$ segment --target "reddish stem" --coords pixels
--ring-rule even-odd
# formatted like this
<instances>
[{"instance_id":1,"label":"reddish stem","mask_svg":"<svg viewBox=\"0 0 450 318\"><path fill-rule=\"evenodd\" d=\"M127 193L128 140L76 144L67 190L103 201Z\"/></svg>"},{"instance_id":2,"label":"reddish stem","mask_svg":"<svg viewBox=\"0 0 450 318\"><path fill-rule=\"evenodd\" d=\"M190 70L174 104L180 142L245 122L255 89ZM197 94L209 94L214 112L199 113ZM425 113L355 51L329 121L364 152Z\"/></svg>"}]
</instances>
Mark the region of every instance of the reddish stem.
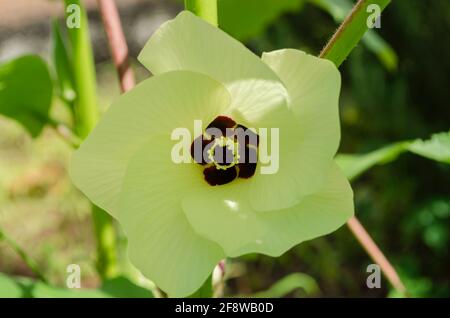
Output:
<instances>
[{"instance_id":1,"label":"reddish stem","mask_svg":"<svg viewBox=\"0 0 450 318\"><path fill-rule=\"evenodd\" d=\"M365 229L356 217L352 217L347 223L347 225L351 231L369 255L380 267L386 277L393 286L401 293L406 296L407 292L405 287L395 269L379 248Z\"/></svg>"},{"instance_id":2,"label":"reddish stem","mask_svg":"<svg viewBox=\"0 0 450 318\"><path fill-rule=\"evenodd\" d=\"M119 76L121 91L126 92L135 86L135 80L133 71L128 60L128 48L122 28L120 19L116 5L114 0L97 0L99 8L108 40L114 64Z\"/></svg>"}]
</instances>

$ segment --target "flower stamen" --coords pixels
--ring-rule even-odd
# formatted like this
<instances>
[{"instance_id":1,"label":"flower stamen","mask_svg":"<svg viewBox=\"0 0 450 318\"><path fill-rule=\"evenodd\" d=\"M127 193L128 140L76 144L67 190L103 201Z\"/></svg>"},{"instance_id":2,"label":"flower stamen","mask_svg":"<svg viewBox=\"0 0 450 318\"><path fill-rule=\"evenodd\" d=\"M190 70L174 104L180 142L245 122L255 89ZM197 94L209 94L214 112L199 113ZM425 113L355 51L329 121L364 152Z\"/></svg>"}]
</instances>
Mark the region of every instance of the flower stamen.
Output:
<instances>
[{"instance_id":1,"label":"flower stamen","mask_svg":"<svg viewBox=\"0 0 450 318\"><path fill-rule=\"evenodd\" d=\"M215 165L217 169L225 170L239 163L239 157L240 159L239 150L239 143L232 138L221 136L220 138L216 138L213 145L207 150L209 160Z\"/></svg>"},{"instance_id":2,"label":"flower stamen","mask_svg":"<svg viewBox=\"0 0 450 318\"><path fill-rule=\"evenodd\" d=\"M226 116L218 116L208 125L204 133L195 139L191 146L191 155L195 162L204 166L203 174L206 181L212 186L225 184L231 182L237 177L247 179L255 174L257 163L257 152L259 144L259 135L242 125L238 124L232 119Z\"/></svg>"}]
</instances>

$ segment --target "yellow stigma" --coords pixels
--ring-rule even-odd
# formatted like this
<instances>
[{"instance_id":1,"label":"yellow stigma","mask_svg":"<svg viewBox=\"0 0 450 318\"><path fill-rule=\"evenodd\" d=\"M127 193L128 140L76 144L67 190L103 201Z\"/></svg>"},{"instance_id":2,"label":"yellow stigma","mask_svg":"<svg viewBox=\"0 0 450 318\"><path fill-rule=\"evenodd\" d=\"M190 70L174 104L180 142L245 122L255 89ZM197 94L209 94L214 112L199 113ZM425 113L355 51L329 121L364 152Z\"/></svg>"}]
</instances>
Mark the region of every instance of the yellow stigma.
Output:
<instances>
[{"instance_id":1,"label":"yellow stigma","mask_svg":"<svg viewBox=\"0 0 450 318\"><path fill-rule=\"evenodd\" d=\"M208 157L211 162L213 162L217 169L225 170L239 163L240 156L238 151L239 147L239 143L233 139L235 138L229 138L222 136L220 138L216 138L212 147L207 150ZM216 161L215 156L215 152L217 147L221 148L225 147L232 152L233 156L233 161L227 165L225 162L221 163Z\"/></svg>"}]
</instances>

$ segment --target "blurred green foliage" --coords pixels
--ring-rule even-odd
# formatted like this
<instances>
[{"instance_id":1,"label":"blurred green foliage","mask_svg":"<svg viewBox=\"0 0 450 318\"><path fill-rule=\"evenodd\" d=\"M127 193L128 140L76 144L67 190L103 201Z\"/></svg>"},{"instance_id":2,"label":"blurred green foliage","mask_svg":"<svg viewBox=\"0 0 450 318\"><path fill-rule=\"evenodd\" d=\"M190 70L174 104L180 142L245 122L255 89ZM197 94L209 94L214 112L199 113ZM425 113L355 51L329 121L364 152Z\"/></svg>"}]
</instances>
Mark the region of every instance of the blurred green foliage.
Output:
<instances>
[{"instance_id":1,"label":"blurred green foliage","mask_svg":"<svg viewBox=\"0 0 450 318\"><path fill-rule=\"evenodd\" d=\"M268 25L272 23L283 13L289 11L295 11L300 9L306 0L279 0L275 1L271 0L218 0L219 27L241 41L244 41L263 32Z\"/></svg>"},{"instance_id":2,"label":"blurred green foliage","mask_svg":"<svg viewBox=\"0 0 450 318\"><path fill-rule=\"evenodd\" d=\"M398 59L396 53L392 48L374 29L370 29L363 35L362 42L366 47L366 48L375 54L386 69L393 71L397 69ZM308 0L310 3L315 5L329 13L337 23L342 22L352 7L353 3L351 0ZM369 14L373 14L373 11L369 10Z\"/></svg>"},{"instance_id":3,"label":"blurred green foliage","mask_svg":"<svg viewBox=\"0 0 450 318\"><path fill-rule=\"evenodd\" d=\"M4 64L0 65L0 114L7 116L21 123L29 132L33 137L37 136L48 121L48 114L50 109L53 93L53 85L46 62L39 57L30 55L21 57Z\"/></svg>"},{"instance_id":4,"label":"blurred green foliage","mask_svg":"<svg viewBox=\"0 0 450 318\"><path fill-rule=\"evenodd\" d=\"M17 278L5 275L0 273L0 298L18 298L22 297L27 298L108 298L112 297L125 298L153 298L152 293L148 290L135 284L128 279L121 276L105 281L100 288L88 290L69 289L65 288L53 287L39 281L35 281L31 279L23 277Z\"/></svg>"},{"instance_id":5,"label":"blurred green foliage","mask_svg":"<svg viewBox=\"0 0 450 318\"><path fill-rule=\"evenodd\" d=\"M319 288L316 281L310 276L306 274L302 273L292 273L282 278L274 283L269 289L249 295L250 297L255 298L279 298L296 292L299 290L301 290L309 296L314 296L318 294L320 289ZM300 292L299 295L303 295Z\"/></svg>"},{"instance_id":6,"label":"blurred green foliage","mask_svg":"<svg viewBox=\"0 0 450 318\"><path fill-rule=\"evenodd\" d=\"M412 295L422 297L450 295L450 276L449 267L450 215L449 166L422 157L448 162L448 133L433 136L431 140L421 141L436 133L449 130L450 43L445 42L450 32L450 3L443 1L426 2L395 0L382 15L382 29L364 38L365 45L359 45L342 65L343 85L341 101L342 137L341 152L355 154L343 157L352 177L361 176L353 183L357 215L397 269ZM73 260L85 262L83 278L89 286L99 286L94 273L93 240L90 230L89 205L70 185L64 170L70 150L60 145L53 135L38 138L33 148L18 128L0 118L0 204L6 216L3 222L17 237L26 221L39 229L28 227L23 232L26 237L19 240L37 260L45 274L54 285L63 286L64 266ZM302 244L277 259L259 255L248 255L228 263L226 295L250 295L263 297L354 296L398 296L383 279L381 289L367 289L366 284L366 266L372 262L347 229L343 228L331 235ZM297 48L317 55L342 19L346 0L312 0L248 1L219 0L219 22L226 31L242 40L257 53L288 47ZM44 122L35 119L48 116L52 94L50 76L45 64L38 57L26 57L0 66L0 112L19 121L35 136L41 132ZM56 297L70 297L67 290L48 286L26 278L16 278L0 275L0 291L8 289L20 296L40 297L44 294ZM71 103L73 84L67 69L69 55L55 24L54 59L56 77L61 79L57 93L63 101ZM129 295L148 295L147 289L125 287L134 284L122 277L117 283L107 281L96 290L80 292L93 297L124 296L114 292L123 289ZM1 246L0 253L7 256L0 259L0 270L33 276ZM107 99L112 90L109 75L100 74L100 90ZM59 230L52 237L46 233L48 224ZM16 114L18 107L26 111L26 116ZM420 155L398 155L407 150ZM12 96L5 90L8 86L14 88ZM56 107L51 111L59 113L62 107ZM264 11L262 3L271 9ZM374 166L379 163L390 163L382 166ZM231 10L238 3L239 10Z\"/></svg>"},{"instance_id":7,"label":"blurred green foliage","mask_svg":"<svg viewBox=\"0 0 450 318\"><path fill-rule=\"evenodd\" d=\"M408 151L432 160L449 164L450 162L450 132L444 132L442 133L434 134L430 139L426 140L419 139L412 141L397 142L383 147L374 151L364 154L338 154L336 157L336 161L349 180L353 180L360 175L377 164L384 164L394 161L402 153Z\"/></svg>"}]
</instances>

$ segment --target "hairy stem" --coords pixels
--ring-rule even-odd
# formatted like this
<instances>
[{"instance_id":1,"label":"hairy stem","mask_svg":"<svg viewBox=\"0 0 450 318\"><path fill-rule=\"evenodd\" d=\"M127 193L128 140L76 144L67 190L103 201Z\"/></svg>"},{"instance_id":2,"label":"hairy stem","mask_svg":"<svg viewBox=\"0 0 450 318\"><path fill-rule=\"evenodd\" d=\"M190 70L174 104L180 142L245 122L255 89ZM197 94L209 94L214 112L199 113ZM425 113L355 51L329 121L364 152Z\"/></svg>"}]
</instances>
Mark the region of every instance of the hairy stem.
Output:
<instances>
[{"instance_id":1,"label":"hairy stem","mask_svg":"<svg viewBox=\"0 0 450 318\"><path fill-rule=\"evenodd\" d=\"M340 66L368 30L371 19L375 12L374 10L379 10L380 14L391 0L359 0L326 45L319 54L319 57L328 59L335 63L336 66Z\"/></svg>"}]
</instances>

